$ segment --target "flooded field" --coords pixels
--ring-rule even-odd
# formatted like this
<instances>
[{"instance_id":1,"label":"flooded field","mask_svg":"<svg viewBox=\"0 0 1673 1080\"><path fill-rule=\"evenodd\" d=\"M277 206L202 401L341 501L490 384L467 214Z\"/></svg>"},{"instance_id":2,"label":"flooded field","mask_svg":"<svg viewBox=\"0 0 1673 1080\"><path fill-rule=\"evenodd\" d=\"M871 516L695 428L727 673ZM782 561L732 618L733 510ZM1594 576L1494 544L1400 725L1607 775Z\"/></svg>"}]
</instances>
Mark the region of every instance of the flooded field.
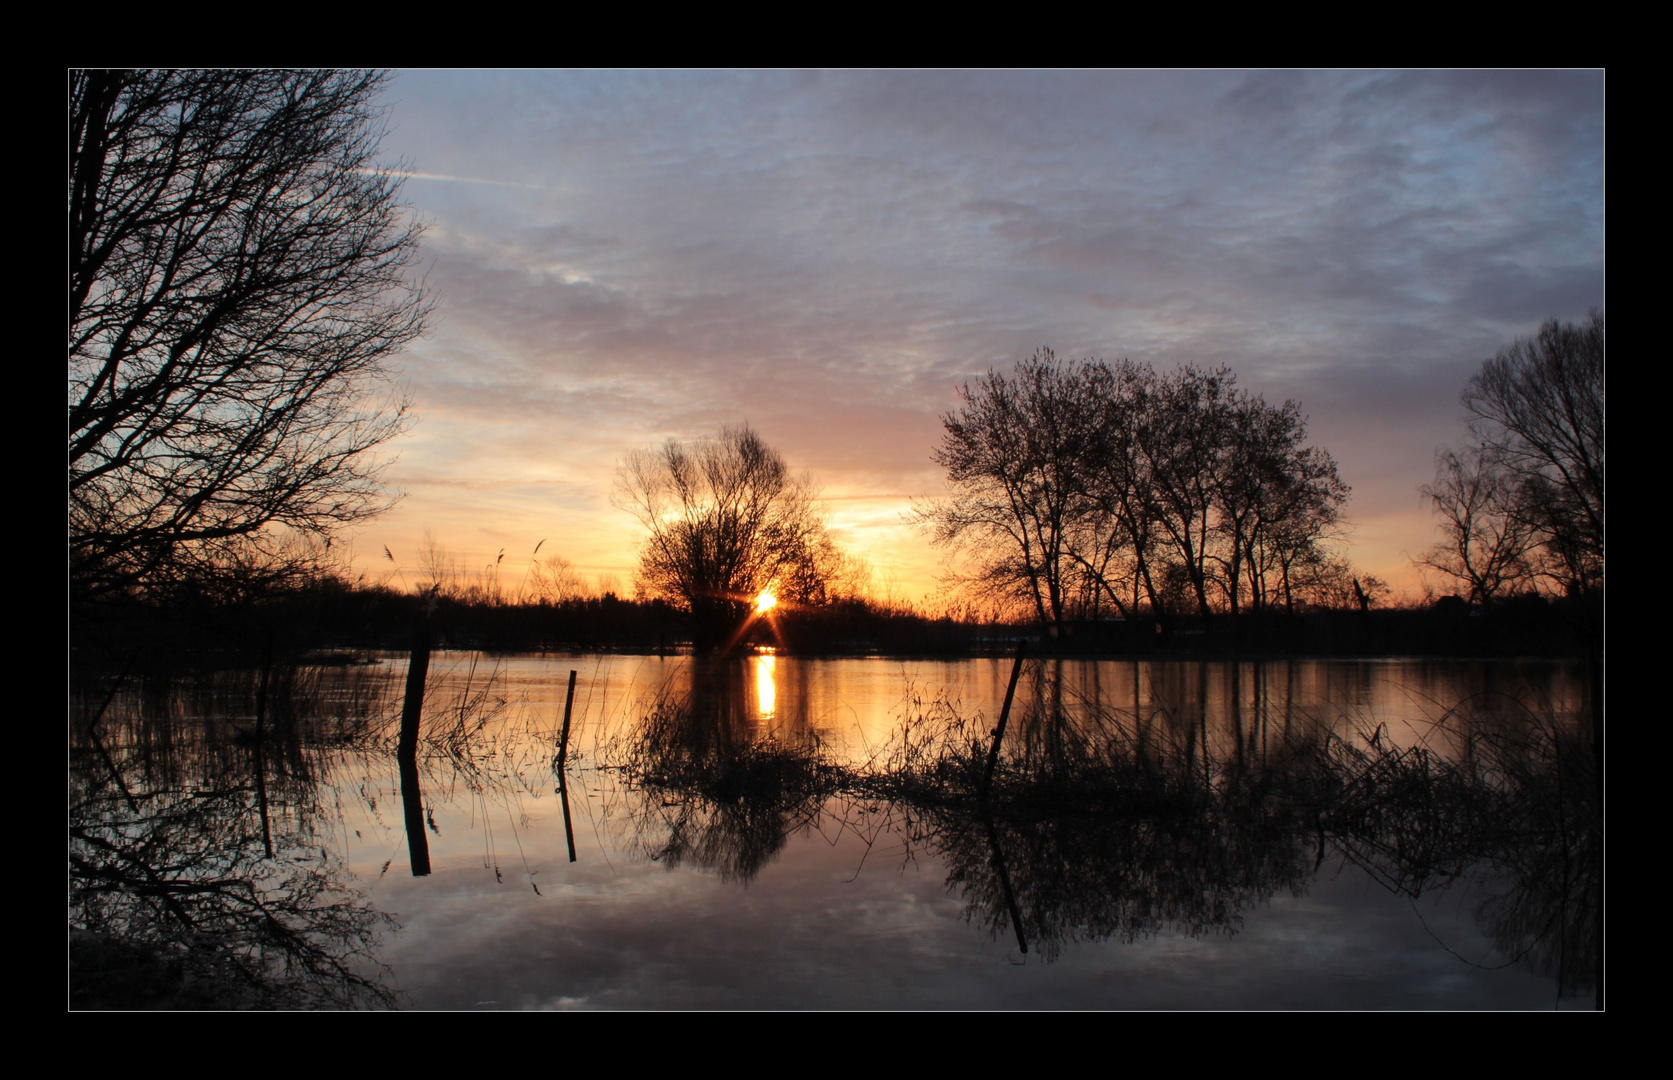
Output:
<instances>
[{"instance_id":1,"label":"flooded field","mask_svg":"<svg viewBox=\"0 0 1673 1080\"><path fill-rule=\"evenodd\" d=\"M71 1007L1161 1009L1200 1008L1592 1009L1601 947L1602 820L1581 672L1557 663L1026 661L997 755L993 735L1013 673L1011 661L918 662L753 656L713 668L685 658L444 654L432 658L419 741L409 758L397 753L406 661L220 674L190 682L108 678L76 689L71 702ZM576 673L567 750L557 761L571 671Z\"/></svg>"}]
</instances>

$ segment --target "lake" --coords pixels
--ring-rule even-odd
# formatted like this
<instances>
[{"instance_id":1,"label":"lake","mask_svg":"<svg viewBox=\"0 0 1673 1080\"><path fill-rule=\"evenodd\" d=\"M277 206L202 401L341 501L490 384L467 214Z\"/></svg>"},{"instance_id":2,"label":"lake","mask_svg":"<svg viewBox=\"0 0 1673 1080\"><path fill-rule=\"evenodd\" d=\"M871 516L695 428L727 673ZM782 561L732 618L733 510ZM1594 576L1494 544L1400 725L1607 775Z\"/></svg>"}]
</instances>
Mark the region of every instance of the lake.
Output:
<instances>
[{"instance_id":1,"label":"lake","mask_svg":"<svg viewBox=\"0 0 1673 1080\"><path fill-rule=\"evenodd\" d=\"M1601 935L1601 818L1581 667L1554 662L1324 661L1207 662L1025 661L990 780L984 774L1013 669L1010 659L948 662L751 656L715 668L686 657L437 655L431 659L421 738L410 763L396 752L406 661L276 670L263 694L259 673L90 683L71 693L71 1007L538 1009L1593 1009ZM571 670L576 678L563 783L555 766Z\"/></svg>"}]
</instances>

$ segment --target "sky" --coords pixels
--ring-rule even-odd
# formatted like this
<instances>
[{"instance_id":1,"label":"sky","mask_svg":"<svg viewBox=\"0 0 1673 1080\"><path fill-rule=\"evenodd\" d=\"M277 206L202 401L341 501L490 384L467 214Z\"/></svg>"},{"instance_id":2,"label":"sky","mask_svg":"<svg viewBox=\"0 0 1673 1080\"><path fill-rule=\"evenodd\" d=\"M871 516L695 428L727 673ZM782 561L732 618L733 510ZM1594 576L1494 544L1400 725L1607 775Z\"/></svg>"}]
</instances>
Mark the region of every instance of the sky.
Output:
<instances>
[{"instance_id":1,"label":"sky","mask_svg":"<svg viewBox=\"0 0 1673 1080\"><path fill-rule=\"evenodd\" d=\"M413 583L428 535L472 569L504 556L501 579L514 588L536 547L630 593L640 528L610 497L625 452L746 422L822 488L836 538L871 563L874 588L902 601L940 603L944 557L906 517L913 501L945 491L931 455L961 384L1050 347L1059 357L1232 367L1241 389L1302 404L1313 443L1330 451L1351 491L1349 557L1401 590L1420 586L1410 561L1438 538L1417 489L1433 476L1435 450L1464 436L1459 392L1482 361L1549 318L1577 321L1604 298L1604 79L1601 71L837 71L403 71L388 84L382 161L410 172L401 197L426 225L421 273L438 306L434 330L394 361L417 417L386 477L405 498L355 534L352 565L371 579Z\"/></svg>"}]
</instances>

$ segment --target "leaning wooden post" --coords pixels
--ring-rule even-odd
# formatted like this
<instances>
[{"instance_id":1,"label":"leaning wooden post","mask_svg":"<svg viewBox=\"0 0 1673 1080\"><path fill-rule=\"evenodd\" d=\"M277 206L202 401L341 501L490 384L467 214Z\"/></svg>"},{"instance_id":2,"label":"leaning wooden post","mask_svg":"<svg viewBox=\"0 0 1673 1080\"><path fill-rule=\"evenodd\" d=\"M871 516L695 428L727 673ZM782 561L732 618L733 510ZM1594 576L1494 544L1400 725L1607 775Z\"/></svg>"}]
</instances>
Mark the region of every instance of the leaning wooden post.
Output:
<instances>
[{"instance_id":1,"label":"leaning wooden post","mask_svg":"<svg viewBox=\"0 0 1673 1080\"><path fill-rule=\"evenodd\" d=\"M397 751L411 868L414 877L429 875L431 871L416 758L416 752L430 650L431 620L437 592L433 589L419 611L408 669L400 735Z\"/></svg>"},{"instance_id":2,"label":"leaning wooden post","mask_svg":"<svg viewBox=\"0 0 1673 1080\"><path fill-rule=\"evenodd\" d=\"M997 832L991 818L985 812L982 816L989 840L992 858L991 862L995 869L1001 885L1003 895L1021 953L1027 954L1027 944L1022 922L1022 918L1008 874Z\"/></svg>"},{"instance_id":3,"label":"leaning wooden post","mask_svg":"<svg viewBox=\"0 0 1673 1080\"><path fill-rule=\"evenodd\" d=\"M435 590L432 590L421 607L417 616L407 675L398 753L416 751L431 645L431 617L435 604Z\"/></svg>"},{"instance_id":4,"label":"leaning wooden post","mask_svg":"<svg viewBox=\"0 0 1673 1080\"><path fill-rule=\"evenodd\" d=\"M997 762L1003 737L1026 650L1026 639L1019 641L1018 648L999 719L985 769L980 790L980 799L986 801Z\"/></svg>"},{"instance_id":5,"label":"leaning wooden post","mask_svg":"<svg viewBox=\"0 0 1673 1080\"><path fill-rule=\"evenodd\" d=\"M566 760L577 674L576 670L570 670L560 742L555 769L559 782L557 790L560 797L569 861L577 862L570 807L567 794Z\"/></svg>"},{"instance_id":6,"label":"leaning wooden post","mask_svg":"<svg viewBox=\"0 0 1673 1080\"><path fill-rule=\"evenodd\" d=\"M560 738L560 743L557 760L557 770L560 779L560 783L564 782L564 774L571 721L572 709L576 685L577 673L574 669L569 672L567 695Z\"/></svg>"}]
</instances>

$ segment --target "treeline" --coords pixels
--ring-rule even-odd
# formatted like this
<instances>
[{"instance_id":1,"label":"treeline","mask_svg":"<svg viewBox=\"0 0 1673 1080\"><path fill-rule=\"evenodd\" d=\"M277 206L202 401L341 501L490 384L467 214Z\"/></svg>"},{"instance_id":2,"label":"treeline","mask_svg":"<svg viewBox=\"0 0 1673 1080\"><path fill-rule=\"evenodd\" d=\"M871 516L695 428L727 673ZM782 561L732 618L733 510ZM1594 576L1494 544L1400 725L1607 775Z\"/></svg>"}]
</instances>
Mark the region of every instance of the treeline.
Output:
<instances>
[{"instance_id":1,"label":"treeline","mask_svg":"<svg viewBox=\"0 0 1673 1080\"><path fill-rule=\"evenodd\" d=\"M1305 418L1295 400L1275 405L1239 389L1231 370L1187 367L1166 375L1133 361L1062 363L1043 349L1009 375L995 372L961 389L962 407L942 417L946 432L933 457L947 470L948 495L917 507L917 517L937 542L964 556L962 585L1025 610L1055 633L1078 619L1150 617L1167 626L1186 614L1208 623L1218 612L1234 616L1347 607L1364 610L1388 590L1381 581L1355 571L1334 549L1349 491L1328 451L1308 445Z\"/></svg>"},{"instance_id":2,"label":"treeline","mask_svg":"<svg viewBox=\"0 0 1673 1080\"><path fill-rule=\"evenodd\" d=\"M355 660L373 651L406 651L425 608L435 647L500 652L619 652L672 655L690 652L698 636L691 613L662 599L640 600L606 593L527 603L491 603L444 594L430 601L419 593L325 577L268 594L231 600L219 594L176 592L167 599L106 605L93 617L71 619L72 666L108 670L135 664L139 673L261 666L269 655L279 662ZM1481 610L1457 601L1427 607L1365 611L1317 608L1291 616L1278 611L1236 621L1184 615L1165 625L1145 617L1123 620L1069 620L1055 636L1034 623L981 618L973 612L932 614L851 596L816 606L781 608L747 623L734 644L739 650L765 645L798 656L1007 656L1026 638L1032 655L1140 657L1432 655L1447 656L1579 655L1582 651L1569 601L1525 595Z\"/></svg>"},{"instance_id":3,"label":"treeline","mask_svg":"<svg viewBox=\"0 0 1673 1080\"><path fill-rule=\"evenodd\" d=\"M77 605L70 622L72 663L118 668L136 657L143 668L257 666L266 652L285 657L409 649L421 619L429 625L434 647L499 651L678 653L690 650L702 633L693 612L664 599L623 597L612 591L574 587L533 596L534 590L497 589L490 575L451 580L438 589L428 582L405 588L389 582L370 583L323 570L304 580L295 577L263 590L177 587L165 593L107 598L95 605ZM971 612L930 614L870 599L843 597L818 605L784 605L741 626L734 647L767 646L802 655L970 655L990 642L1011 643L1023 628L981 619Z\"/></svg>"}]
</instances>

